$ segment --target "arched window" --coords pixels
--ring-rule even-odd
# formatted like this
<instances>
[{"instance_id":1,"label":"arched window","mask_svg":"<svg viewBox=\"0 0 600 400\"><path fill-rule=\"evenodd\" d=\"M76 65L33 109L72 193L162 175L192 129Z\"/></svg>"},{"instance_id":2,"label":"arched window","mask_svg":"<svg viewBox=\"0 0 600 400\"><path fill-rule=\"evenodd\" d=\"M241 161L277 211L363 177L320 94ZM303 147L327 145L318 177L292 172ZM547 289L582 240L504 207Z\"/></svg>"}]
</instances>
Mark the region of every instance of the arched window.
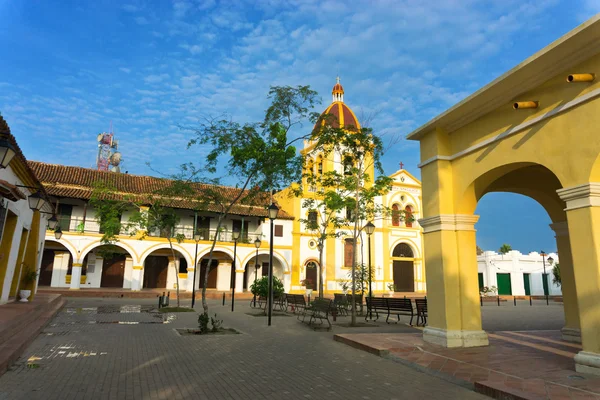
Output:
<instances>
[{"instance_id":1,"label":"arched window","mask_svg":"<svg viewBox=\"0 0 600 400\"><path fill-rule=\"evenodd\" d=\"M409 205L408 204L405 208L405 223L406 227L412 227L413 225L414 218L412 212L412 207Z\"/></svg>"},{"instance_id":2,"label":"arched window","mask_svg":"<svg viewBox=\"0 0 600 400\"><path fill-rule=\"evenodd\" d=\"M414 254L412 249L408 244L404 243L400 243L394 248L392 256L397 257L414 258Z\"/></svg>"},{"instance_id":3,"label":"arched window","mask_svg":"<svg viewBox=\"0 0 600 400\"><path fill-rule=\"evenodd\" d=\"M399 226L400 222L400 213L398 204L394 204L392 207L392 225L395 226Z\"/></svg>"}]
</instances>

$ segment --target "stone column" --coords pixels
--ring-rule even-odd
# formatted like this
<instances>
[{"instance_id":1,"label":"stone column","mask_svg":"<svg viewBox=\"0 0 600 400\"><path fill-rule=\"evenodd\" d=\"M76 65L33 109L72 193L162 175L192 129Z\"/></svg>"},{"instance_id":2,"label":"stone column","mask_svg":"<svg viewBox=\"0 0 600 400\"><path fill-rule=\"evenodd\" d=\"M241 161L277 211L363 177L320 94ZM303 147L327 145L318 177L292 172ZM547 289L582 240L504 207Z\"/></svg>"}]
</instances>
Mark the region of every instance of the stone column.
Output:
<instances>
[{"instance_id":1,"label":"stone column","mask_svg":"<svg viewBox=\"0 0 600 400\"><path fill-rule=\"evenodd\" d=\"M236 293L240 293L243 292L243 286L244 270L235 270L236 274L235 279L236 279L235 284L235 291Z\"/></svg>"},{"instance_id":2,"label":"stone column","mask_svg":"<svg viewBox=\"0 0 600 400\"><path fill-rule=\"evenodd\" d=\"M231 261L226 261L220 260L217 269L217 280L216 289L220 291L230 291L231 275L231 269L232 265Z\"/></svg>"},{"instance_id":3,"label":"stone column","mask_svg":"<svg viewBox=\"0 0 600 400\"><path fill-rule=\"evenodd\" d=\"M600 375L600 309L598 305L600 301L600 183L587 183L573 187L561 189L557 191L561 199L565 201L567 206L566 210L569 229L569 240L572 252L573 268L573 273L581 333L581 337L583 350L575 356L576 371ZM562 264L562 254L560 260Z\"/></svg>"},{"instance_id":4,"label":"stone column","mask_svg":"<svg viewBox=\"0 0 600 400\"><path fill-rule=\"evenodd\" d=\"M191 293L192 293L194 286L194 273L195 269L191 267L188 267L187 270L187 281L185 286L187 291Z\"/></svg>"},{"instance_id":5,"label":"stone column","mask_svg":"<svg viewBox=\"0 0 600 400\"><path fill-rule=\"evenodd\" d=\"M80 283L82 272L82 264L80 263L73 263L72 266L71 279L70 286L70 290L76 290L80 289Z\"/></svg>"},{"instance_id":6,"label":"stone column","mask_svg":"<svg viewBox=\"0 0 600 400\"><path fill-rule=\"evenodd\" d=\"M555 233L559 258L561 277L561 288L563 300L565 319L565 325L561 330L563 340L577 343L581 343L581 334L574 274L571 247L569 239L568 221L566 221L549 224Z\"/></svg>"},{"instance_id":7,"label":"stone column","mask_svg":"<svg viewBox=\"0 0 600 400\"><path fill-rule=\"evenodd\" d=\"M468 347L485 346L489 344L487 334L481 329L481 312L479 300L475 231L474 226L478 219L476 215L450 214L443 214L419 220L424 230L426 277L428 292L429 325L424 329L423 336L425 341L448 347Z\"/></svg>"},{"instance_id":8,"label":"stone column","mask_svg":"<svg viewBox=\"0 0 600 400\"><path fill-rule=\"evenodd\" d=\"M140 291L142 288L143 284L143 280L144 266L142 265L134 265L133 267L132 265L131 284L131 290L134 291Z\"/></svg>"}]
</instances>

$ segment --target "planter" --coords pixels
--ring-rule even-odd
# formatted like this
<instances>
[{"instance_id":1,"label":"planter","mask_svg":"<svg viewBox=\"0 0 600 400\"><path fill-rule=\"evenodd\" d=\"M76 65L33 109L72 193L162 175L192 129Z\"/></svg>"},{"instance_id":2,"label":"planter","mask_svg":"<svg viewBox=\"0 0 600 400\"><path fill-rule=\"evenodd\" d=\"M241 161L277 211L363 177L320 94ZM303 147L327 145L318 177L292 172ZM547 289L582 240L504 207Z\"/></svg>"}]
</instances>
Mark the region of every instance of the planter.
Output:
<instances>
[{"instance_id":1,"label":"planter","mask_svg":"<svg viewBox=\"0 0 600 400\"><path fill-rule=\"evenodd\" d=\"M28 302L28 296L29 298L31 294L31 290L20 290L19 293L20 299L21 297L20 302Z\"/></svg>"},{"instance_id":2,"label":"planter","mask_svg":"<svg viewBox=\"0 0 600 400\"><path fill-rule=\"evenodd\" d=\"M313 289L308 289L307 287L306 291L306 295L308 296L312 296L311 295L313 291Z\"/></svg>"}]
</instances>

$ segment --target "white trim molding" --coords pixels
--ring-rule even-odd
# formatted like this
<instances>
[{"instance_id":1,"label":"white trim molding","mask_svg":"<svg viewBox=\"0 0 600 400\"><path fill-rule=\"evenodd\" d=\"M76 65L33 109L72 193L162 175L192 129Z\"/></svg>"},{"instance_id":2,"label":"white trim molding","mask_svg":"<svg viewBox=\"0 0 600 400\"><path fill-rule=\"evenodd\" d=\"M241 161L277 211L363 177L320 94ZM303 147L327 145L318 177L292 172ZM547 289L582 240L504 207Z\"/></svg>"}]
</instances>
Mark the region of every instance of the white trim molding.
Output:
<instances>
[{"instance_id":1,"label":"white trim molding","mask_svg":"<svg viewBox=\"0 0 600 400\"><path fill-rule=\"evenodd\" d=\"M592 182L584 184L557 190L557 193L561 199L566 202L566 211L582 208L600 206L600 183L596 182Z\"/></svg>"},{"instance_id":2,"label":"white trim molding","mask_svg":"<svg viewBox=\"0 0 600 400\"><path fill-rule=\"evenodd\" d=\"M574 358L575 364L575 368L577 372L598 375L600 375L600 354L592 353L593 352L580 351Z\"/></svg>"},{"instance_id":3,"label":"white trim molding","mask_svg":"<svg viewBox=\"0 0 600 400\"><path fill-rule=\"evenodd\" d=\"M515 126L499 134L478 143L450 156L444 155L437 155L421 162L418 166L420 168L438 160L451 161L481 149L491 144L502 140L529 128L538 123L568 110L596 97L600 96L600 87L587 93L553 109L544 114Z\"/></svg>"},{"instance_id":4,"label":"white trim molding","mask_svg":"<svg viewBox=\"0 0 600 400\"><path fill-rule=\"evenodd\" d=\"M459 214L442 214L431 217L419 219L419 223L422 228L424 233L426 233L444 230L455 231L475 231L474 225L476 224L479 218L479 215Z\"/></svg>"},{"instance_id":5,"label":"white trim molding","mask_svg":"<svg viewBox=\"0 0 600 400\"><path fill-rule=\"evenodd\" d=\"M423 331L423 340L427 342L442 346L447 348L466 347L476 347L489 346L488 334L482 330L475 331L457 330L449 330L426 326Z\"/></svg>"}]
</instances>

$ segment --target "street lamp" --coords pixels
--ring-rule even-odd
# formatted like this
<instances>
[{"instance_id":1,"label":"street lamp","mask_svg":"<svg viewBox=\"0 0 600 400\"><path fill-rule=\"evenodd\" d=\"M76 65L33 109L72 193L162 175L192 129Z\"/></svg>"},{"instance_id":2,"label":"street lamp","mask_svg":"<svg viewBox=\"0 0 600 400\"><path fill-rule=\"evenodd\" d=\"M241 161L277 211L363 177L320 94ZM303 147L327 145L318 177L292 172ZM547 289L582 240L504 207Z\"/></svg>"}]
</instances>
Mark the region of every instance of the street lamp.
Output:
<instances>
[{"instance_id":1,"label":"street lamp","mask_svg":"<svg viewBox=\"0 0 600 400\"><path fill-rule=\"evenodd\" d=\"M54 233L56 240L60 240L63 234L61 229L58 225L54 231Z\"/></svg>"},{"instance_id":2,"label":"street lamp","mask_svg":"<svg viewBox=\"0 0 600 400\"><path fill-rule=\"evenodd\" d=\"M28 199L30 209L35 211L36 210L41 210L41 209L46 202L40 190L39 190L29 196Z\"/></svg>"},{"instance_id":3,"label":"street lamp","mask_svg":"<svg viewBox=\"0 0 600 400\"><path fill-rule=\"evenodd\" d=\"M234 309L235 290L236 284L236 256L237 242L239 239L240 235L240 231L234 230L232 233L232 237L234 241L234 253L232 265L231 283L232 291L231 310L233 313Z\"/></svg>"},{"instance_id":4,"label":"street lamp","mask_svg":"<svg viewBox=\"0 0 600 400\"><path fill-rule=\"evenodd\" d=\"M255 278L254 282L256 283L257 279L258 259L258 252L261 245L261 240L257 237L255 241L254 240L254 244L256 248L255 267ZM256 295L255 293L253 298L254 308L256 308Z\"/></svg>"},{"instance_id":5,"label":"street lamp","mask_svg":"<svg viewBox=\"0 0 600 400\"><path fill-rule=\"evenodd\" d=\"M370 304L372 301L372 277L371 254L371 236L375 230L375 226L372 222L368 222L364 228L368 236L368 255L369 277L369 294ZM369 319L372 319L372 306L369 309Z\"/></svg>"},{"instance_id":6,"label":"street lamp","mask_svg":"<svg viewBox=\"0 0 600 400\"><path fill-rule=\"evenodd\" d=\"M198 231L194 234L195 248L194 268L193 279L192 298L191 307L194 308L195 304L196 279L198 266L197 260L198 250L198 244L200 239L201 241L201 235Z\"/></svg>"},{"instance_id":7,"label":"street lamp","mask_svg":"<svg viewBox=\"0 0 600 400\"><path fill-rule=\"evenodd\" d=\"M274 226L274 221L277 217L279 209L275 204L276 203L272 203L268 208L268 213L270 221L270 240L269 263L269 272L268 277L269 283L268 288L269 292L268 301L268 326L271 326L272 311L273 301L273 248Z\"/></svg>"},{"instance_id":8,"label":"street lamp","mask_svg":"<svg viewBox=\"0 0 600 400\"><path fill-rule=\"evenodd\" d=\"M543 287L547 305L549 305L548 292L548 285L546 271L546 266L545 257L548 255L543 251L541 251L542 258L543 256ZM545 282L546 285L544 285Z\"/></svg>"},{"instance_id":9,"label":"street lamp","mask_svg":"<svg viewBox=\"0 0 600 400\"><path fill-rule=\"evenodd\" d=\"M53 216L47 220L49 229L53 230L56 228L58 221L58 220L55 215L51 215Z\"/></svg>"},{"instance_id":10,"label":"street lamp","mask_svg":"<svg viewBox=\"0 0 600 400\"><path fill-rule=\"evenodd\" d=\"M7 168L15 154L16 154L13 145L4 137L0 139L0 168Z\"/></svg>"}]
</instances>

